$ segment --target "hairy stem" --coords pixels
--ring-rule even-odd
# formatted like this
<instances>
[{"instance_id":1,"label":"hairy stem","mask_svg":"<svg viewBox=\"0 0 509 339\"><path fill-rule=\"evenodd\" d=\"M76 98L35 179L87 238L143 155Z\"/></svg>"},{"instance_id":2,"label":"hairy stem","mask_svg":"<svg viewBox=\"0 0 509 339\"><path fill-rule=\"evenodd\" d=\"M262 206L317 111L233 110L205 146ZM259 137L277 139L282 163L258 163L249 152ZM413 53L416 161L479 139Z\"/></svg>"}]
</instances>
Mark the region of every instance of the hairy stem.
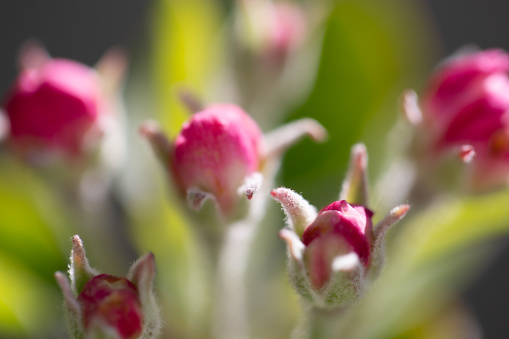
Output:
<instances>
[{"instance_id":1,"label":"hairy stem","mask_svg":"<svg viewBox=\"0 0 509 339\"><path fill-rule=\"evenodd\" d=\"M245 282L247 264L251 242L255 228L253 224L241 222L230 226L227 233L219 259L217 275L216 298L214 313L214 324L213 333L215 338L232 338L243 339L248 338L247 304L246 281Z\"/></svg>"}]
</instances>

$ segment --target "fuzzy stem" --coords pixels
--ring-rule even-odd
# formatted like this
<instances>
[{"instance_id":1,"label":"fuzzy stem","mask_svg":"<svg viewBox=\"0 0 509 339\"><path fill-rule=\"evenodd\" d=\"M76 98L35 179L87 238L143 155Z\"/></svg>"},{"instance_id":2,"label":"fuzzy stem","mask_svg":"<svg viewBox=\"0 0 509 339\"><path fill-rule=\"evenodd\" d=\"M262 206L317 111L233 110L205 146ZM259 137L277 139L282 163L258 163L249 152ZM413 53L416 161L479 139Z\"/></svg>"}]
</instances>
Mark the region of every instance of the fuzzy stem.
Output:
<instances>
[{"instance_id":1,"label":"fuzzy stem","mask_svg":"<svg viewBox=\"0 0 509 339\"><path fill-rule=\"evenodd\" d=\"M306 322L308 327L307 329L305 338L314 339L339 339L341 336L338 331L339 327L342 322L342 317L345 313L344 308L328 309L319 309L311 306L306 312L307 321Z\"/></svg>"},{"instance_id":2,"label":"fuzzy stem","mask_svg":"<svg viewBox=\"0 0 509 339\"><path fill-rule=\"evenodd\" d=\"M257 227L265 214L269 191L273 186L273 179L279 166L279 160L275 158L266 162L263 172L264 179L260 188L250 201L246 201L248 212L245 218L239 221L224 225L226 231L219 248L215 270L216 293L213 308L212 321L213 319L212 333L213 337L218 339L226 338L245 339L249 337L248 300L247 287L247 273L249 257Z\"/></svg>"},{"instance_id":3,"label":"fuzzy stem","mask_svg":"<svg viewBox=\"0 0 509 339\"><path fill-rule=\"evenodd\" d=\"M243 339L248 338L248 327L247 310L246 271L255 225L247 222L240 222L229 226L226 236L219 258L216 284L216 296L214 312L214 323L213 333L215 338L230 338Z\"/></svg>"}]
</instances>

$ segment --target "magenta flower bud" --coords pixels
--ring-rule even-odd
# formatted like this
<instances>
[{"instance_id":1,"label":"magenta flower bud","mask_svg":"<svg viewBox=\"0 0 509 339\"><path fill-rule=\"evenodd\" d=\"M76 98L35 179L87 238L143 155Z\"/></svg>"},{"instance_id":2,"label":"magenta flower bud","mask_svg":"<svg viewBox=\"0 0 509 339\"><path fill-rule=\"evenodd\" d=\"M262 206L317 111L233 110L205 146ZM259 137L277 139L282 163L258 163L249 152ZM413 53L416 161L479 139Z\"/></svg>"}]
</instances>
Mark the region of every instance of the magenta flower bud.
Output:
<instances>
[{"instance_id":1,"label":"magenta flower bud","mask_svg":"<svg viewBox=\"0 0 509 339\"><path fill-rule=\"evenodd\" d=\"M388 228L403 217L409 209L409 205L402 205L395 208L374 228L372 222L373 212L364 206L367 202L367 182L365 176L367 161L367 154L363 145L356 145L353 149L350 170L340 195L341 200L332 203L319 212L298 194L286 188L279 188L272 191L272 197L282 205L288 219L288 227L280 232L280 237L287 242L290 260L289 265L291 280L297 292L316 307L330 308L344 306L361 296L364 291L378 274L383 264L385 235ZM357 197L355 203L350 204L343 198Z\"/></svg>"},{"instance_id":2,"label":"magenta flower bud","mask_svg":"<svg viewBox=\"0 0 509 339\"><path fill-rule=\"evenodd\" d=\"M224 104L211 106L202 111L195 114L183 127L180 133L175 140L171 164L176 180L182 192L197 191L207 192L213 195L221 211L225 214L229 214L236 206L239 188L244 184L245 180L260 170L260 158L262 134L256 123L238 106Z\"/></svg>"},{"instance_id":3,"label":"magenta flower bud","mask_svg":"<svg viewBox=\"0 0 509 339\"><path fill-rule=\"evenodd\" d=\"M455 153L464 161L471 162L471 177L468 181L472 189L480 190L490 189L507 183L509 179L509 139L508 135L509 121L509 55L502 50L492 49L458 56L446 61L431 78L421 98L419 106L403 106L407 116L422 116L422 119L411 118L415 124L421 124L419 131L421 138L420 145L428 162L434 162L445 154ZM416 96L407 93L406 100L417 102Z\"/></svg>"},{"instance_id":4,"label":"magenta flower bud","mask_svg":"<svg viewBox=\"0 0 509 339\"><path fill-rule=\"evenodd\" d=\"M205 201L213 201L218 212L220 228L226 222L245 218L249 213L251 204L246 204L261 187L263 182L272 182L281 155L287 148L306 134L316 141L323 141L327 133L322 126L312 119L303 119L296 121L263 135L255 121L239 107L231 104L216 104L207 107L194 114L184 125L174 141L168 140L155 122L147 122L140 127L140 132L147 138L168 171L173 182L182 195L186 197L189 205L195 210L200 210ZM186 95L185 102L192 108L202 107L197 100ZM207 222L211 221L210 215L205 215Z\"/></svg>"},{"instance_id":5,"label":"magenta flower bud","mask_svg":"<svg viewBox=\"0 0 509 339\"><path fill-rule=\"evenodd\" d=\"M357 205L350 205L344 199L333 203L321 210L314 221L306 227L301 240L308 250L308 265L314 269L309 269L312 286L317 290L321 289L330 278L333 263L325 261L331 260L338 255L353 252L357 255L365 269L368 265L370 260L372 240L372 219L373 212L363 206ZM331 253L331 249L337 250L339 253ZM318 264L312 265L317 262L324 263L324 265Z\"/></svg>"},{"instance_id":6,"label":"magenta flower bud","mask_svg":"<svg viewBox=\"0 0 509 339\"><path fill-rule=\"evenodd\" d=\"M143 329L143 316L141 304L136 286L131 282L125 278L120 278L105 274L100 274L87 282L77 299L81 309L85 331L88 331L95 326L102 326L103 321L108 326L116 330L122 339L132 339L139 338Z\"/></svg>"},{"instance_id":7,"label":"magenta flower bud","mask_svg":"<svg viewBox=\"0 0 509 339\"><path fill-rule=\"evenodd\" d=\"M110 180L111 174L117 171L123 163L125 152L125 139L123 121L123 106L121 102L120 89L127 66L127 57L120 49L113 48L106 52L94 68L66 59L52 59L43 47L34 42L28 42L22 48L19 56L20 72L2 103L0 114L0 141L5 141L15 154L30 164L57 170L69 165L75 166L73 173L82 173L95 171L94 177L101 176L105 182ZM69 177L72 181L78 179L70 173Z\"/></svg>"},{"instance_id":8,"label":"magenta flower bud","mask_svg":"<svg viewBox=\"0 0 509 339\"><path fill-rule=\"evenodd\" d=\"M34 149L51 149L71 155L79 155L85 146L85 137L95 129L99 132L99 117L103 109L104 100L101 91L101 84L98 74L92 69L82 64L67 59L47 59L35 67L23 69L11 89L4 103L4 107L9 121L10 129L9 138L13 146L23 153Z\"/></svg>"},{"instance_id":9,"label":"magenta flower bud","mask_svg":"<svg viewBox=\"0 0 509 339\"><path fill-rule=\"evenodd\" d=\"M77 235L73 237L73 247L69 272L71 280L71 285L62 272L56 272L55 276L64 296L64 309L70 333L76 338L90 338L103 337L121 339L132 339L157 338L160 332L161 323L159 315L159 310L153 294L153 282L155 274L155 264L153 254L149 253L134 263L126 277L117 277L106 274L100 274L89 266L81 240Z\"/></svg>"},{"instance_id":10,"label":"magenta flower bud","mask_svg":"<svg viewBox=\"0 0 509 339\"><path fill-rule=\"evenodd\" d=\"M473 124L492 125L498 120L507 107L498 103L509 102L502 90L507 87L508 80L506 75L509 70L509 57L503 50L488 50L470 54L462 55L447 61L431 78L426 91L422 96L422 109L426 119L431 123L436 123L442 134L439 142L445 143L461 141L465 138L476 139L481 137L482 132L489 132L489 129L481 128L473 128Z\"/></svg>"}]
</instances>

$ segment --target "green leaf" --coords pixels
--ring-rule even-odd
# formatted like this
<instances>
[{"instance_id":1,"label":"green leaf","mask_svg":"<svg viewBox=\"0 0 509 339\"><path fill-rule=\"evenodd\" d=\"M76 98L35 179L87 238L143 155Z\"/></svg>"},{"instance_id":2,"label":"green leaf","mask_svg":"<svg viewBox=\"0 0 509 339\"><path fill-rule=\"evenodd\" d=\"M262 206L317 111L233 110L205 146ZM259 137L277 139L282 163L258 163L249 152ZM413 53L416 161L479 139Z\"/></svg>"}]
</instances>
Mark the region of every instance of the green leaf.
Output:
<instances>
[{"instance_id":1,"label":"green leaf","mask_svg":"<svg viewBox=\"0 0 509 339\"><path fill-rule=\"evenodd\" d=\"M0 272L2 272L2 279L0 279L0 320L0 337L16 337L37 338L50 337L55 326L58 322L58 305L61 304L61 297L55 287L49 284L36 274L21 261L0 251Z\"/></svg>"},{"instance_id":2,"label":"green leaf","mask_svg":"<svg viewBox=\"0 0 509 339\"><path fill-rule=\"evenodd\" d=\"M17 160L3 155L0 159L0 206L2 206L0 216L0 270L3 278L0 282L0 315L0 337L47 337L61 317L58 306L62 299L53 276L55 271L66 269L69 250L69 236L74 233L73 226L67 222L65 211L50 187L30 168Z\"/></svg>"},{"instance_id":3,"label":"green leaf","mask_svg":"<svg viewBox=\"0 0 509 339\"><path fill-rule=\"evenodd\" d=\"M0 250L22 261L43 279L49 282L54 282L53 273L66 267L68 236L66 231L71 232L70 227L65 221L63 210L58 201L49 188L39 178L33 171L12 159L2 158L0 162L0 206L2 206L2 213L0 213Z\"/></svg>"}]
</instances>

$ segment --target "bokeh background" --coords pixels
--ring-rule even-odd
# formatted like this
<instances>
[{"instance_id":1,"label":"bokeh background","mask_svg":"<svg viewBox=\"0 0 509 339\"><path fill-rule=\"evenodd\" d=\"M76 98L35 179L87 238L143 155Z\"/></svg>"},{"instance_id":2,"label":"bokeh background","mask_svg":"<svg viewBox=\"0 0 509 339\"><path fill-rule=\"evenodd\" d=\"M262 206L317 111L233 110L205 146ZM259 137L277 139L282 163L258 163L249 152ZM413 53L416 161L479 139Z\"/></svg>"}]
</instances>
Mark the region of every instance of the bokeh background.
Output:
<instances>
[{"instance_id":1,"label":"bokeh background","mask_svg":"<svg viewBox=\"0 0 509 339\"><path fill-rule=\"evenodd\" d=\"M331 130L331 140L323 147L304 142L286 155L279 181L305 195L313 203L320 207L332 199L335 193L329 187L339 187L351 143L364 140L371 151L374 177L383 170L386 144L375 141L398 119L396 101L401 90L407 87L420 88L436 63L460 48L472 44L482 48L499 47L509 51L509 2L501 0L464 0L460 2L437 0L391 1L380 4L375 1L362 1L358 9L353 1L338 1L331 6L334 13L322 27L326 33L313 35L320 42L307 46L321 51L318 70L308 87L296 92L300 97L282 105L285 114L261 124L266 131L278 123L302 116L313 116ZM163 0L137 1L40 1L18 0L0 2L0 96L4 95L17 74L16 55L21 45L28 39L35 38L43 42L52 55L77 60L92 66L109 47L120 45L129 53L131 65L126 86L127 111L132 121L130 147L146 155L128 161L133 170L127 170L123 177L130 179L142 174L139 163L145 161L156 163L141 141L136 141L136 124L147 116L168 122L167 132L175 132L183 113L168 114L167 110L182 110L172 98L172 83L183 82L211 101L223 100L227 94L207 92L200 72L209 74L215 58L228 61L228 52L208 51L203 44L212 44L211 37L199 36L211 26L219 31L230 21L232 3L228 1L175 0L167 8ZM78 227L68 225L70 216L64 216L48 231L38 215L24 219L8 216L7 209L33 213L24 192L40 184L29 175L18 182L0 178L0 323L0 337L32 337L43 325L33 319L50 319L51 325L58 321L60 297L50 272L65 269L70 244L67 240ZM489 243L494 253L462 293L466 306L478 321L486 338L508 338L509 332L506 321L509 301L509 255L507 236ZM162 250L177 243L179 238L167 244L155 243L153 249L150 242L153 236L143 236L138 221L151 219L133 217L135 226L129 231L141 240L135 246L138 252L160 249L161 257L180 252L174 249ZM164 278L159 283L158 289L171 288L187 282ZM27 310L43 311L41 303L49 306L48 315L26 314ZM189 316L194 306L189 306L187 316L169 314L170 323ZM63 329L44 331L54 337L66 337ZM101 269L114 269L116 274L124 274L128 267L106 266ZM161 293L181 304L186 300L167 291ZM362 128L349 128L359 119L371 120ZM178 273L182 268L175 258L167 263ZM29 219L40 223L31 229L22 229ZM284 269L284 256L280 257L275 269ZM58 214L59 207L47 206L46 212ZM8 175L17 170L6 167L1 173ZM123 193L137 189L124 184ZM352 112L340 117L331 111ZM147 226L146 233L157 232L156 228ZM48 194L43 186L35 195ZM197 46L185 40L195 37ZM264 108L253 105L253 110L262 112ZM309 154L310 158L304 161L300 154ZM282 245L274 253L284 253ZM276 223L270 234L275 236ZM279 218L277 207L271 207ZM19 309L11 309L18 302ZM95 248L92 243L89 253Z\"/></svg>"}]
</instances>

